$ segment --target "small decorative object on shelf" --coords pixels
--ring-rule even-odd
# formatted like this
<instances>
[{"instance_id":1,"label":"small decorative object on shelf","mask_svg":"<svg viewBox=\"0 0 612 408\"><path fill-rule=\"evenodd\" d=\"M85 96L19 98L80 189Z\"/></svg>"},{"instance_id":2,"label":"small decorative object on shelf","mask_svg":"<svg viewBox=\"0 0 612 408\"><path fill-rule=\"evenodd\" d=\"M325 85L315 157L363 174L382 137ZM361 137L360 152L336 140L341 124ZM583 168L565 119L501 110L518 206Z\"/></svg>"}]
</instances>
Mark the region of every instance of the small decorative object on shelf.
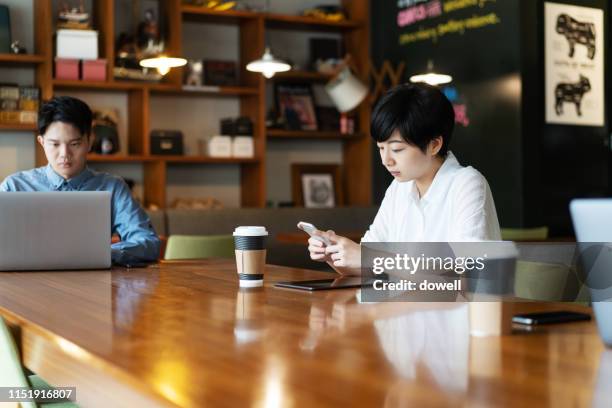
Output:
<instances>
[{"instance_id":1,"label":"small decorative object on shelf","mask_svg":"<svg viewBox=\"0 0 612 408\"><path fill-rule=\"evenodd\" d=\"M21 46L20 42L18 40L11 42L11 49L12 53L17 54L25 54L27 53L27 49L25 47Z\"/></svg>"},{"instance_id":2,"label":"small decorative object on shelf","mask_svg":"<svg viewBox=\"0 0 612 408\"><path fill-rule=\"evenodd\" d=\"M315 111L312 90L310 84L281 83L276 83L275 87L276 103L279 111L285 122L285 128L289 130L318 130L317 119Z\"/></svg>"},{"instance_id":3,"label":"small decorative object on shelf","mask_svg":"<svg viewBox=\"0 0 612 408\"><path fill-rule=\"evenodd\" d=\"M120 145L118 133L118 111L115 109L109 108L111 109L98 110L94 110L93 115L94 116L92 129L95 139L93 147L93 152L104 155L115 154L120 150Z\"/></svg>"},{"instance_id":4,"label":"small decorative object on shelf","mask_svg":"<svg viewBox=\"0 0 612 408\"><path fill-rule=\"evenodd\" d=\"M184 79L183 81L184 85L196 87L201 87L203 84L203 62L200 60L188 60L187 65L183 68L184 75Z\"/></svg>"},{"instance_id":5,"label":"small decorative object on shelf","mask_svg":"<svg viewBox=\"0 0 612 408\"><path fill-rule=\"evenodd\" d=\"M237 5L237 1L221 0L214 1L208 0L183 0L183 4L199 6L210 9L220 11L224 11L234 9Z\"/></svg>"},{"instance_id":6,"label":"small decorative object on shelf","mask_svg":"<svg viewBox=\"0 0 612 408\"><path fill-rule=\"evenodd\" d=\"M140 65L140 61L158 57L162 55L165 49L165 42L161 34L158 16L160 16L159 5L148 1L149 6L142 15L138 14L138 7L132 8L132 21L141 21L136 27L132 26L128 32L121 32L116 41L115 67L113 67L113 77L118 79L159 82L164 76L156 69L144 68Z\"/></svg>"},{"instance_id":7,"label":"small decorative object on shelf","mask_svg":"<svg viewBox=\"0 0 612 408\"><path fill-rule=\"evenodd\" d=\"M183 144L183 135L181 131L177 130L151 130L151 154L158 155L183 155L184 151Z\"/></svg>"},{"instance_id":8,"label":"small decorative object on shelf","mask_svg":"<svg viewBox=\"0 0 612 408\"><path fill-rule=\"evenodd\" d=\"M249 117L244 116L235 119L231 118L221 119L220 128L222 135L231 136L231 156L237 158L250 158L254 157L253 124Z\"/></svg>"},{"instance_id":9,"label":"small decorative object on shelf","mask_svg":"<svg viewBox=\"0 0 612 408\"><path fill-rule=\"evenodd\" d=\"M316 18L335 22L342 21L346 20L346 16L342 8L338 6L328 5L323 5L304 10L302 13L303 16Z\"/></svg>"},{"instance_id":10,"label":"small decorative object on shelf","mask_svg":"<svg viewBox=\"0 0 612 408\"><path fill-rule=\"evenodd\" d=\"M320 131L326 131L337 132L341 129L340 124L340 114L335 107L317 106L316 109L317 117Z\"/></svg>"},{"instance_id":11,"label":"small decorative object on shelf","mask_svg":"<svg viewBox=\"0 0 612 408\"><path fill-rule=\"evenodd\" d=\"M343 55L344 55L341 42L337 39L331 38L310 38L310 61L312 69L318 72L326 74L334 74L336 69L343 61Z\"/></svg>"},{"instance_id":12,"label":"small decorative object on shelf","mask_svg":"<svg viewBox=\"0 0 612 408\"><path fill-rule=\"evenodd\" d=\"M61 7L58 14L57 28L87 30L91 28L90 21L90 15L86 12L83 0L80 0L78 7L72 5L71 2L63 1L61 3Z\"/></svg>"},{"instance_id":13,"label":"small decorative object on shelf","mask_svg":"<svg viewBox=\"0 0 612 408\"><path fill-rule=\"evenodd\" d=\"M232 118L225 118L221 120L220 124L220 128L221 134L226 135L232 136L241 135L248 135L252 136L253 132L253 123L249 117L243 116L244 117Z\"/></svg>"},{"instance_id":14,"label":"small decorative object on shelf","mask_svg":"<svg viewBox=\"0 0 612 408\"><path fill-rule=\"evenodd\" d=\"M232 61L208 60L204 60L204 85L223 86L234 86L238 84L237 72L236 67L236 63Z\"/></svg>"},{"instance_id":15,"label":"small decorative object on shelf","mask_svg":"<svg viewBox=\"0 0 612 408\"><path fill-rule=\"evenodd\" d=\"M0 87L0 123L7 124L35 124L37 121L37 112L39 104L39 100L40 92L38 88L34 87L19 87L16 85L5 85Z\"/></svg>"}]
</instances>

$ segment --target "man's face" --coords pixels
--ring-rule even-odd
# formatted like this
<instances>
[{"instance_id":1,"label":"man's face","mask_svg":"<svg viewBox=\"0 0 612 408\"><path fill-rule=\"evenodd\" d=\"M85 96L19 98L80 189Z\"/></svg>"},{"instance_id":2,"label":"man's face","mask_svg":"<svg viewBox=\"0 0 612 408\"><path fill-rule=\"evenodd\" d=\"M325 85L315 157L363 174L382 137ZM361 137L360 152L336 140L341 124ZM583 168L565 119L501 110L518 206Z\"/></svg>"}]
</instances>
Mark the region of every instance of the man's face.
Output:
<instances>
[{"instance_id":1,"label":"man's face","mask_svg":"<svg viewBox=\"0 0 612 408\"><path fill-rule=\"evenodd\" d=\"M86 165L86 157L93 143L93 138L86 135L82 135L77 128L70 124L62 122L53 122L47 129L45 135L38 135L38 141L43 148L47 159L54 171L65 179L70 179L76 176L83 171Z\"/></svg>"},{"instance_id":2,"label":"man's face","mask_svg":"<svg viewBox=\"0 0 612 408\"><path fill-rule=\"evenodd\" d=\"M441 148L441 138L436 139L430 143L425 154L416 146L407 143L396 130L389 139L383 142L377 142L382 162L382 163L398 182L410 181L422 177L432 166L435 155L439 150L438 144Z\"/></svg>"}]
</instances>

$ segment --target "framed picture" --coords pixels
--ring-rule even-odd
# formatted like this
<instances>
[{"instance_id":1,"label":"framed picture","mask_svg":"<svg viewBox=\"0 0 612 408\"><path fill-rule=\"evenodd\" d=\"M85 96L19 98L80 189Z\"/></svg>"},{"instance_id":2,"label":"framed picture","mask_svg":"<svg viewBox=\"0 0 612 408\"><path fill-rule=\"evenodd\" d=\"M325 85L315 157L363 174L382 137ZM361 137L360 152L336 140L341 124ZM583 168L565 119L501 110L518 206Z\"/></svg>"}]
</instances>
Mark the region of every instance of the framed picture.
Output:
<instances>
[{"instance_id":1,"label":"framed picture","mask_svg":"<svg viewBox=\"0 0 612 408\"><path fill-rule=\"evenodd\" d=\"M340 166L332 164L292 164L292 198L297 206L303 206L309 208L330 208L343 205L342 184Z\"/></svg>"},{"instance_id":2,"label":"framed picture","mask_svg":"<svg viewBox=\"0 0 612 408\"><path fill-rule=\"evenodd\" d=\"M318 130L317 120L312 90L310 84L282 83L276 83L275 88L275 93L277 108L278 111L285 122L285 128L291 130L307 130L314 131Z\"/></svg>"},{"instance_id":3,"label":"framed picture","mask_svg":"<svg viewBox=\"0 0 612 408\"><path fill-rule=\"evenodd\" d=\"M605 32L603 9L545 2L545 103L546 123L586 126L605 126L605 92L604 69L606 48L604 40Z\"/></svg>"}]
</instances>

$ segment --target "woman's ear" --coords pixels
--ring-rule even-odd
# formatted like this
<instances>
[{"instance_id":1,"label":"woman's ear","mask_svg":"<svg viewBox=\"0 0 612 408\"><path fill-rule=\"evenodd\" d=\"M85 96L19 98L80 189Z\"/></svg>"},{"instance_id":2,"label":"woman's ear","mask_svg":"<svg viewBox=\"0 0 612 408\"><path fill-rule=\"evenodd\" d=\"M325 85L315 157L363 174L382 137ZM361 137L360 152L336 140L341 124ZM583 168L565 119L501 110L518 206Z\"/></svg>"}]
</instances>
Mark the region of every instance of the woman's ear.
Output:
<instances>
[{"instance_id":1,"label":"woman's ear","mask_svg":"<svg viewBox=\"0 0 612 408\"><path fill-rule=\"evenodd\" d=\"M440 135L431 141L429 145L430 151L430 155L432 156L436 156L439 152L441 149L443 145L443 139Z\"/></svg>"}]
</instances>

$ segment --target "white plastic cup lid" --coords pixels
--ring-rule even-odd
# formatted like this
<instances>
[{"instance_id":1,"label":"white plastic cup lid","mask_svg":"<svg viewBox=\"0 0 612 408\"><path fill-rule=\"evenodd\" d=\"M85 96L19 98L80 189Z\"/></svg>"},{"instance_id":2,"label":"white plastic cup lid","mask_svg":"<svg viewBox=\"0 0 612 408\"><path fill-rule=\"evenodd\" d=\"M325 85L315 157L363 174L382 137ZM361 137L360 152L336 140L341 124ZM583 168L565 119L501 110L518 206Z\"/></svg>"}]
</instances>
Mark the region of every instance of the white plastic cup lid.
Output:
<instances>
[{"instance_id":1,"label":"white plastic cup lid","mask_svg":"<svg viewBox=\"0 0 612 408\"><path fill-rule=\"evenodd\" d=\"M233 233L234 236L267 236L268 234L266 227L262 226L238 226Z\"/></svg>"}]
</instances>

